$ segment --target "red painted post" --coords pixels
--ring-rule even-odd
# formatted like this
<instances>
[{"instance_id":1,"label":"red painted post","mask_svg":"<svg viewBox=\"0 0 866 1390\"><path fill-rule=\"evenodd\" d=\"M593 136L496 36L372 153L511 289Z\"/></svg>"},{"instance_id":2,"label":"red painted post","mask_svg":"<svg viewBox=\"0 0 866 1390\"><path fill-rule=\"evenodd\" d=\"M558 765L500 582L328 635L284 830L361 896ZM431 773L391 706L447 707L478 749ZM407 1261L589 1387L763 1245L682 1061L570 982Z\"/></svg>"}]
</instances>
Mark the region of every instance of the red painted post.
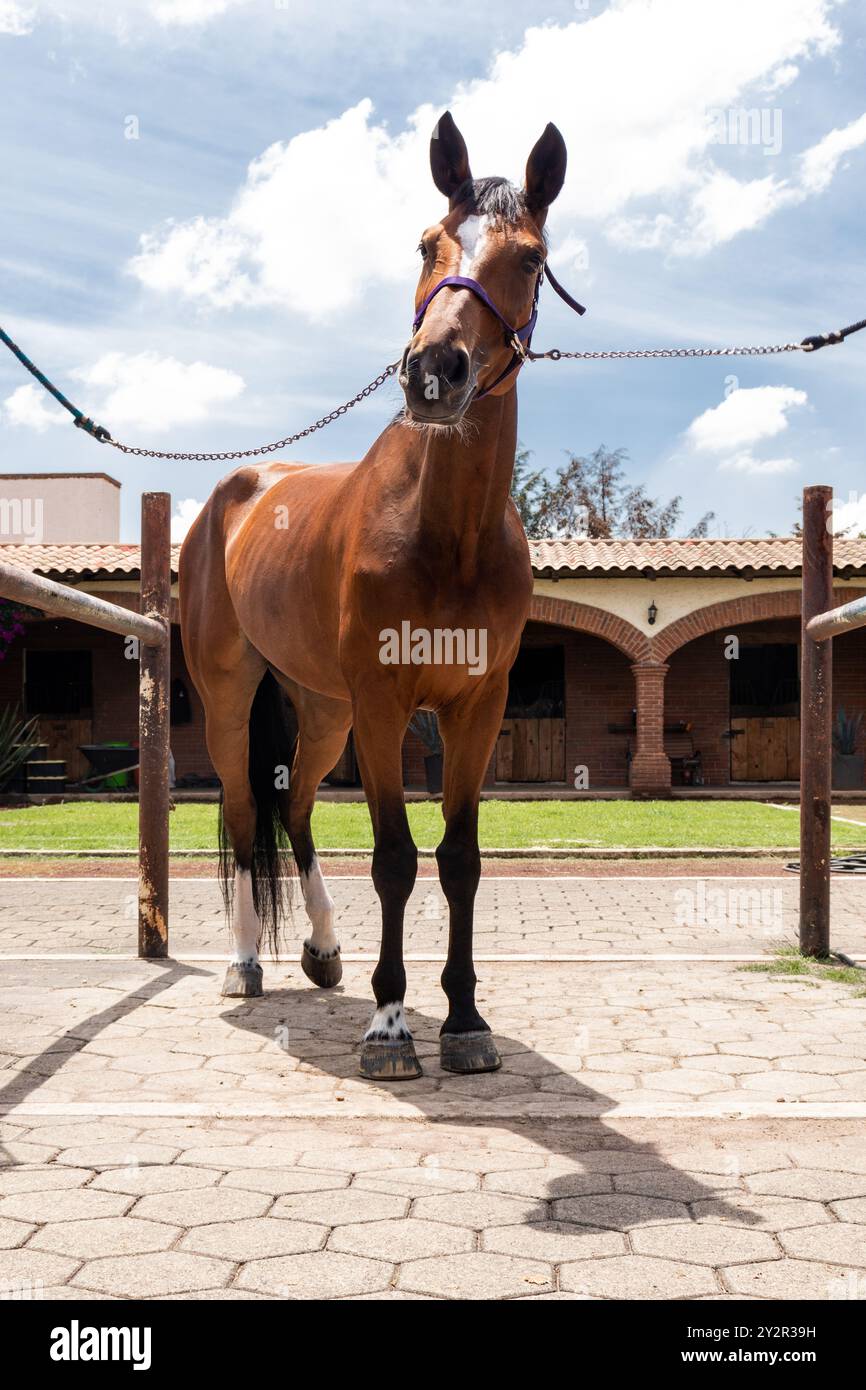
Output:
<instances>
[{"instance_id":1,"label":"red painted post","mask_svg":"<svg viewBox=\"0 0 866 1390\"><path fill-rule=\"evenodd\" d=\"M815 640L807 631L808 622L817 615L827 613L833 605L833 539L831 527L832 487L814 486L803 489L801 674L800 885L800 916L799 937L801 953L814 957L827 957L830 949L830 894L832 727L832 639Z\"/></svg>"},{"instance_id":2,"label":"red painted post","mask_svg":"<svg viewBox=\"0 0 866 1390\"><path fill-rule=\"evenodd\" d=\"M141 612L161 623L165 637L160 645L140 645L139 746L139 889L138 956L161 959L168 955L169 859L169 717L171 569L170 564L170 495L166 493L143 493L141 515L141 571L140 602Z\"/></svg>"}]
</instances>

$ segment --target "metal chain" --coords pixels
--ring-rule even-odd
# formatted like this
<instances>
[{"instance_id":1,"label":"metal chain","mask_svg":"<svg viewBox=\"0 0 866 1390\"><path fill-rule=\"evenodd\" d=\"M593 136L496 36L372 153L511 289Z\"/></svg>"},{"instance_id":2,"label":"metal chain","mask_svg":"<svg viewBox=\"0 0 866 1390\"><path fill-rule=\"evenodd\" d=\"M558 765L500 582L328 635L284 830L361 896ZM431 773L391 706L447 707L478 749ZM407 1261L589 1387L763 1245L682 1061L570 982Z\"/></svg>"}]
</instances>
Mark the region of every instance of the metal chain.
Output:
<instances>
[{"instance_id":1,"label":"metal chain","mask_svg":"<svg viewBox=\"0 0 866 1390\"><path fill-rule=\"evenodd\" d=\"M289 446L312 434L338 419L381 387L397 370L400 361L388 365L377 377L348 401L310 425L294 434L269 444L250 449L220 452L169 452L126 445L112 438L103 440L125 454L141 457L166 459L176 461L219 462L261 456Z\"/></svg>"},{"instance_id":2,"label":"metal chain","mask_svg":"<svg viewBox=\"0 0 866 1390\"><path fill-rule=\"evenodd\" d=\"M789 343L783 345L716 348L671 348L632 350L583 351L566 351L555 348L539 353L529 351L528 356L532 361L547 359L555 361L567 359L583 360L650 359L718 357L727 356L761 356L803 350L803 343Z\"/></svg>"},{"instance_id":3,"label":"metal chain","mask_svg":"<svg viewBox=\"0 0 866 1390\"><path fill-rule=\"evenodd\" d=\"M249 449L219 452L171 452L126 445L107 436L103 441L127 455L176 461L221 462L261 456L287 447L307 437L338 419L381 387L399 369L399 361L388 365L375 379L348 401L302 430L272 443ZM529 351L524 355L529 361L644 359L719 357L724 356L760 356L802 350L802 343L789 343L785 345L718 348L686 348L592 351L566 351L555 348L542 352Z\"/></svg>"}]
</instances>

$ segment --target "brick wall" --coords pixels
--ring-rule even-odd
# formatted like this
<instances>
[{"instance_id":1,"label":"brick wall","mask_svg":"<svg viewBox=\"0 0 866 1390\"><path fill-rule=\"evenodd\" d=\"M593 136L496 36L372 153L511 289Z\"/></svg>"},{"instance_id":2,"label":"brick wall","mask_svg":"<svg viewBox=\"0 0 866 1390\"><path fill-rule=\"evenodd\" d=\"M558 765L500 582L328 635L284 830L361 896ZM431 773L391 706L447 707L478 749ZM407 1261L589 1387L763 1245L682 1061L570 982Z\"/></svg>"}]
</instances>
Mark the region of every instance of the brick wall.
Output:
<instances>
[{"instance_id":1,"label":"brick wall","mask_svg":"<svg viewBox=\"0 0 866 1390\"><path fill-rule=\"evenodd\" d=\"M701 637L674 652L668 659L669 670L665 683L665 724L671 724L683 720L692 722L693 749L701 751L705 783L709 785L726 785L730 780L730 742L723 736L729 727L729 697L730 663L724 656L724 631ZM682 756L687 750L686 741L680 737L668 735L664 743L669 756Z\"/></svg>"},{"instance_id":2,"label":"brick wall","mask_svg":"<svg viewBox=\"0 0 866 1390\"><path fill-rule=\"evenodd\" d=\"M866 629L858 629L834 641L833 688L834 719L839 708L843 706L848 717L859 713L864 716L858 743L858 751L866 753Z\"/></svg>"},{"instance_id":3,"label":"brick wall","mask_svg":"<svg viewBox=\"0 0 866 1390\"><path fill-rule=\"evenodd\" d=\"M138 738L138 662L124 657L125 641L123 637L78 623L60 619L26 624L26 634L18 639L0 667L0 703L23 704L24 650L89 650L92 656L93 697L92 742L127 741L134 743ZM213 774L204 739L204 718L202 706L185 666L178 627L172 626L172 679L181 678L189 691L192 719L189 724L171 726L171 744L178 778L192 773L205 778Z\"/></svg>"},{"instance_id":4,"label":"brick wall","mask_svg":"<svg viewBox=\"0 0 866 1390\"><path fill-rule=\"evenodd\" d=\"M545 633L546 640L562 640L565 648L566 706L566 774L568 782L572 783L576 765L587 765L590 789L605 786L625 786L628 782L626 754L630 736L608 732L608 723L629 725L635 701L634 681L628 657L603 639L587 634L550 628Z\"/></svg>"},{"instance_id":5,"label":"brick wall","mask_svg":"<svg viewBox=\"0 0 866 1390\"><path fill-rule=\"evenodd\" d=\"M527 626L523 642L528 646L560 643L564 648L566 695L566 778L570 785L576 764L588 765L590 787L627 786L626 735L608 733L608 723L629 723L636 693L629 658L600 637L535 621ZM18 638L0 668L0 704L20 704L23 696L23 648L89 649L93 655L93 741L137 740L137 663L125 659L123 638L72 622L51 620L28 624L26 637ZM707 785L726 785L729 781L729 741L722 736L728 728L730 663L724 658L724 638L730 627L692 641L670 655L665 694L665 723L689 719L694 727L694 745L701 749ZM178 775L213 775L204 740L204 722L202 706L184 665L178 628L172 628L172 676L182 677L190 694L192 723L171 728L171 743ZM866 713L866 629L836 639L834 662L834 711L843 705L848 714ZM743 640L798 641L800 627L796 619L734 627ZM404 742L403 757L406 786L424 787L424 745L409 731ZM484 786L493 787L492 762ZM681 744L675 749L668 738L668 752L683 751ZM866 752L866 726L860 742Z\"/></svg>"}]
</instances>

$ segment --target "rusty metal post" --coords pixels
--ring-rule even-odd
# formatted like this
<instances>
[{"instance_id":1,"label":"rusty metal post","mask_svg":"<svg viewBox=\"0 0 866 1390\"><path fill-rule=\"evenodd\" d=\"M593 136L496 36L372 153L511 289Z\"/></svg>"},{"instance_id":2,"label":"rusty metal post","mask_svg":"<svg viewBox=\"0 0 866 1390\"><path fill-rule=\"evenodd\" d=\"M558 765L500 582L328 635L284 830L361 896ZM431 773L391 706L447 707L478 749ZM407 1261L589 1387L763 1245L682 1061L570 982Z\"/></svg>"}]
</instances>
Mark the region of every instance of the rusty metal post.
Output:
<instances>
[{"instance_id":1,"label":"rusty metal post","mask_svg":"<svg viewBox=\"0 0 866 1390\"><path fill-rule=\"evenodd\" d=\"M830 890L832 731L832 639L815 640L806 630L812 618L831 610L833 599L833 539L831 527L832 487L814 486L803 489L803 514L801 665L800 881L800 948L803 954L819 958L830 954Z\"/></svg>"},{"instance_id":2,"label":"rusty metal post","mask_svg":"<svg viewBox=\"0 0 866 1390\"><path fill-rule=\"evenodd\" d=\"M168 956L169 845L169 717L171 566L170 545L170 494L152 492L142 494L141 525L141 568L140 611L161 624L166 635L160 645L140 645L139 746L139 885L138 956L145 958Z\"/></svg>"}]
</instances>

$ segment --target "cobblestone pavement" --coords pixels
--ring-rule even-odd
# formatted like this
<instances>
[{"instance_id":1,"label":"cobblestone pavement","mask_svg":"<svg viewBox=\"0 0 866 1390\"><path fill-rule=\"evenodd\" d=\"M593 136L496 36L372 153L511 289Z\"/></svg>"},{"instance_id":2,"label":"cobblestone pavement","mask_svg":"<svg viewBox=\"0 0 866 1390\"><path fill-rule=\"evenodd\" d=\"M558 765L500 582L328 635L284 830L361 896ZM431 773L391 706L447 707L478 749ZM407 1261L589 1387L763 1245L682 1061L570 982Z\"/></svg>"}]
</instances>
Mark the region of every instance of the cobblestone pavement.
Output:
<instances>
[{"instance_id":1,"label":"cobblestone pavement","mask_svg":"<svg viewBox=\"0 0 866 1390\"><path fill-rule=\"evenodd\" d=\"M786 879L689 877L684 879L486 878L480 883L476 916L477 953L516 954L702 953L730 955L766 952L782 940L796 940L799 881L792 875ZM0 879L0 952L115 952L120 954L134 952L137 914L137 883L134 879L44 880ZM171 949L176 956L228 952L231 942L216 881L180 879L171 884ZM329 879L344 952L377 953L379 937L379 906L369 877ZM446 902L436 881L420 879L407 909L405 943L407 953L443 953L447 936ZM833 881L833 937L835 948L866 958L866 879ZM308 928L302 906L296 906L294 938L300 943Z\"/></svg>"},{"instance_id":2,"label":"cobblestone pavement","mask_svg":"<svg viewBox=\"0 0 866 1390\"><path fill-rule=\"evenodd\" d=\"M356 1047L371 1014L370 961L347 960L342 987L327 994L312 987L299 970L296 947L265 968L265 997L249 1001L220 999L223 963L196 957L228 947L212 884L175 883L170 962L125 960L135 928L124 902L135 886L121 881L0 886L0 1296L46 1298L749 1299L866 1297L866 999L852 986L747 970L729 955L766 952L781 933L736 926L737 894L759 883L525 880L482 884L478 999L504 1054L500 1073L462 1078L441 1071L436 1043L445 1003L433 960L409 963L408 1015L425 1073L419 1080L388 1088L359 1080ZM349 950L371 953L378 940L369 884L345 879L334 885ZM859 884L834 885L837 943L855 952L861 939ZM442 921L426 914L427 883L414 903L408 949L420 955L442 952ZM782 911L789 935L796 883L785 883ZM25 959L28 952L80 952L86 959ZM717 955L724 959L665 960L670 952ZM676 919L691 893L695 925Z\"/></svg>"},{"instance_id":3,"label":"cobblestone pavement","mask_svg":"<svg viewBox=\"0 0 866 1390\"><path fill-rule=\"evenodd\" d=\"M549 1124L504 1126L493 1121L439 1126L402 1122L95 1120L42 1117L4 1124L6 1164L0 1173L0 1282L8 1297L124 1299L359 1299L702 1299L863 1298L866 1294L866 1153L859 1124L744 1121L708 1129L694 1121Z\"/></svg>"}]
</instances>

